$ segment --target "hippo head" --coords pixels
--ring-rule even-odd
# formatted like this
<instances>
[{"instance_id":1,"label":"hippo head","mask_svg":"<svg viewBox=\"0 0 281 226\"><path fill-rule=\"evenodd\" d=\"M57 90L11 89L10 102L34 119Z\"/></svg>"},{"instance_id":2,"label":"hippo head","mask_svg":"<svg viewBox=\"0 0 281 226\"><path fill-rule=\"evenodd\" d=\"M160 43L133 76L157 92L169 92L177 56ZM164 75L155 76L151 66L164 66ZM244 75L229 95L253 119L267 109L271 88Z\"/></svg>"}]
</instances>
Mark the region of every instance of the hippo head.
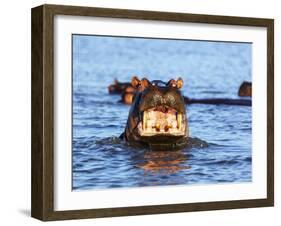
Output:
<instances>
[{"instance_id":1,"label":"hippo head","mask_svg":"<svg viewBox=\"0 0 281 226\"><path fill-rule=\"evenodd\" d=\"M136 90L131 107L125 131L125 138L130 143L134 143L143 144L158 148L162 150L166 148L171 149L175 147L183 145L186 143L188 135L188 126L186 114L185 102L180 90L183 85L183 80L180 78L176 80L172 79L166 83L159 80L149 81L148 79L144 78L140 80L136 77L133 77L131 84Z\"/></svg>"}]
</instances>

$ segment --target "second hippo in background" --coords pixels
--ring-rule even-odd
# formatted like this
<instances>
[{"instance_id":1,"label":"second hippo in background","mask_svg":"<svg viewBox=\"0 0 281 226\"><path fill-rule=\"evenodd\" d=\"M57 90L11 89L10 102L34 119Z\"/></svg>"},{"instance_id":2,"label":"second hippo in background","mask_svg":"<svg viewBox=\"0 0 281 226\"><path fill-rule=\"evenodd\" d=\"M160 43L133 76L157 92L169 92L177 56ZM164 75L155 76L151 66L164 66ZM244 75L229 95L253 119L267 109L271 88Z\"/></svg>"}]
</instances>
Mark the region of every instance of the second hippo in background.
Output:
<instances>
[{"instance_id":1,"label":"second hippo in background","mask_svg":"<svg viewBox=\"0 0 281 226\"><path fill-rule=\"evenodd\" d=\"M125 89L129 87L133 88L130 82L120 82L116 79L115 79L113 84L112 84L108 86L108 90L110 94L120 94L124 93Z\"/></svg>"},{"instance_id":2,"label":"second hippo in background","mask_svg":"<svg viewBox=\"0 0 281 226\"><path fill-rule=\"evenodd\" d=\"M132 104L134 95L135 95L136 89L134 87L130 86L129 86L127 87L126 87L124 91L123 91L121 95L121 99L120 102L121 102L128 105Z\"/></svg>"},{"instance_id":3,"label":"second hippo in background","mask_svg":"<svg viewBox=\"0 0 281 226\"><path fill-rule=\"evenodd\" d=\"M246 99L242 98L237 99L225 98L206 98L202 99L190 98L184 96L185 103L188 104L202 104L223 105L234 105L251 106L252 104L251 99L249 98ZM131 83L125 82L119 82L116 78L114 84L109 85L108 88L110 94L121 94L121 99L119 102L129 105L133 103L133 98L136 92L137 91L135 87L133 87ZM252 95L252 83L250 82L244 81L240 86L238 90L238 96L242 97L251 97Z\"/></svg>"},{"instance_id":4,"label":"second hippo in background","mask_svg":"<svg viewBox=\"0 0 281 226\"><path fill-rule=\"evenodd\" d=\"M130 105L132 103L133 97L135 93L136 89L132 86L130 82L120 82L116 79L115 79L113 84L112 84L108 86L108 90L110 94L121 94L121 99L119 102Z\"/></svg>"},{"instance_id":5,"label":"second hippo in background","mask_svg":"<svg viewBox=\"0 0 281 226\"><path fill-rule=\"evenodd\" d=\"M240 86L238 92L238 96L243 97L251 97L252 95L252 83L250 82L244 81Z\"/></svg>"}]
</instances>

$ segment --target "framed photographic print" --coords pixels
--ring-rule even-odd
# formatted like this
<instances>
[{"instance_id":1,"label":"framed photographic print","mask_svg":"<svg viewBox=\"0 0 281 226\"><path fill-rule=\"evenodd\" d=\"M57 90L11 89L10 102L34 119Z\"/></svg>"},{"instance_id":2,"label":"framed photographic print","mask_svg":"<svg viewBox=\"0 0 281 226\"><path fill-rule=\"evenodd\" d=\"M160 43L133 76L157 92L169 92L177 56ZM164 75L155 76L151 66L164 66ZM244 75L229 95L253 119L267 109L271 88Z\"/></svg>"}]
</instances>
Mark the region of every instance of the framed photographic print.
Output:
<instances>
[{"instance_id":1,"label":"framed photographic print","mask_svg":"<svg viewBox=\"0 0 281 226\"><path fill-rule=\"evenodd\" d=\"M52 5L43 5L32 9L32 216L42 220L57 220L181 212L273 206L274 201L274 19L251 18L162 12Z\"/></svg>"}]
</instances>

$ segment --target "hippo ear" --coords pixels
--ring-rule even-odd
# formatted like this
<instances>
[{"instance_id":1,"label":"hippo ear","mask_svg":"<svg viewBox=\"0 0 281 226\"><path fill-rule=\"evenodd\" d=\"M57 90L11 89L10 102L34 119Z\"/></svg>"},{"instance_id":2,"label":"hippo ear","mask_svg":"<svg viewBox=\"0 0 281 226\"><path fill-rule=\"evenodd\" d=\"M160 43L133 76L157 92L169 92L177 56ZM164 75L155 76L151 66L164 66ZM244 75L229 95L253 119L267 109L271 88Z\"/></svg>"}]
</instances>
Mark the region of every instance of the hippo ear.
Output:
<instances>
[{"instance_id":1,"label":"hippo ear","mask_svg":"<svg viewBox=\"0 0 281 226\"><path fill-rule=\"evenodd\" d=\"M169 86L180 89L180 87L181 89L183 85L183 81L182 78L178 78L177 80L172 79L166 84Z\"/></svg>"},{"instance_id":2,"label":"hippo ear","mask_svg":"<svg viewBox=\"0 0 281 226\"><path fill-rule=\"evenodd\" d=\"M146 89L150 84L150 81L148 79L144 78L142 78L141 82L141 86L142 90Z\"/></svg>"},{"instance_id":3,"label":"hippo ear","mask_svg":"<svg viewBox=\"0 0 281 226\"><path fill-rule=\"evenodd\" d=\"M133 76L132 79L131 83L134 88L138 88L142 91L147 88L150 84L149 80L148 80L145 78L144 78L141 80L140 80L135 76Z\"/></svg>"},{"instance_id":4,"label":"hippo ear","mask_svg":"<svg viewBox=\"0 0 281 226\"><path fill-rule=\"evenodd\" d=\"M183 79L180 77L179 77L176 82L176 85L178 89L181 89L183 86Z\"/></svg>"},{"instance_id":5,"label":"hippo ear","mask_svg":"<svg viewBox=\"0 0 281 226\"><path fill-rule=\"evenodd\" d=\"M135 88L136 88L140 87L138 86L141 85L141 81L135 76L133 76L131 81L131 85Z\"/></svg>"},{"instance_id":6,"label":"hippo ear","mask_svg":"<svg viewBox=\"0 0 281 226\"><path fill-rule=\"evenodd\" d=\"M171 87L177 87L176 81L173 79L172 79L168 81L167 85Z\"/></svg>"}]
</instances>

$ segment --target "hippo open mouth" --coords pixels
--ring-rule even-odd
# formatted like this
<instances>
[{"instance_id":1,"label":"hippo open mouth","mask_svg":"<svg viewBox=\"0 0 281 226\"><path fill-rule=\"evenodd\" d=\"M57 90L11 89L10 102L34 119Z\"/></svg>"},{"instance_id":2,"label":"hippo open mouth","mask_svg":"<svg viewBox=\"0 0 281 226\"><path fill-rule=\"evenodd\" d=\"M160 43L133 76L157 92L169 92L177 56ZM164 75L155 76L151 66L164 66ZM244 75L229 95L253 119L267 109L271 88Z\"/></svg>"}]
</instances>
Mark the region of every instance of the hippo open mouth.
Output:
<instances>
[{"instance_id":1,"label":"hippo open mouth","mask_svg":"<svg viewBox=\"0 0 281 226\"><path fill-rule=\"evenodd\" d=\"M185 102L180 90L183 84L181 77L177 80L172 79L166 83L159 80L148 81L145 77L141 80L135 77L133 77L131 85L137 90L133 98L133 102L129 114L124 136L126 140L131 144L142 144L160 148L182 146L187 144L188 136L188 126L186 114Z\"/></svg>"},{"instance_id":2,"label":"hippo open mouth","mask_svg":"<svg viewBox=\"0 0 281 226\"><path fill-rule=\"evenodd\" d=\"M172 108L164 105L165 106L159 106L145 110L142 115L142 119L139 123L138 125L138 129L140 136L153 136L157 135L168 136L184 136L185 134L186 128L186 123L185 123L183 115Z\"/></svg>"}]
</instances>

